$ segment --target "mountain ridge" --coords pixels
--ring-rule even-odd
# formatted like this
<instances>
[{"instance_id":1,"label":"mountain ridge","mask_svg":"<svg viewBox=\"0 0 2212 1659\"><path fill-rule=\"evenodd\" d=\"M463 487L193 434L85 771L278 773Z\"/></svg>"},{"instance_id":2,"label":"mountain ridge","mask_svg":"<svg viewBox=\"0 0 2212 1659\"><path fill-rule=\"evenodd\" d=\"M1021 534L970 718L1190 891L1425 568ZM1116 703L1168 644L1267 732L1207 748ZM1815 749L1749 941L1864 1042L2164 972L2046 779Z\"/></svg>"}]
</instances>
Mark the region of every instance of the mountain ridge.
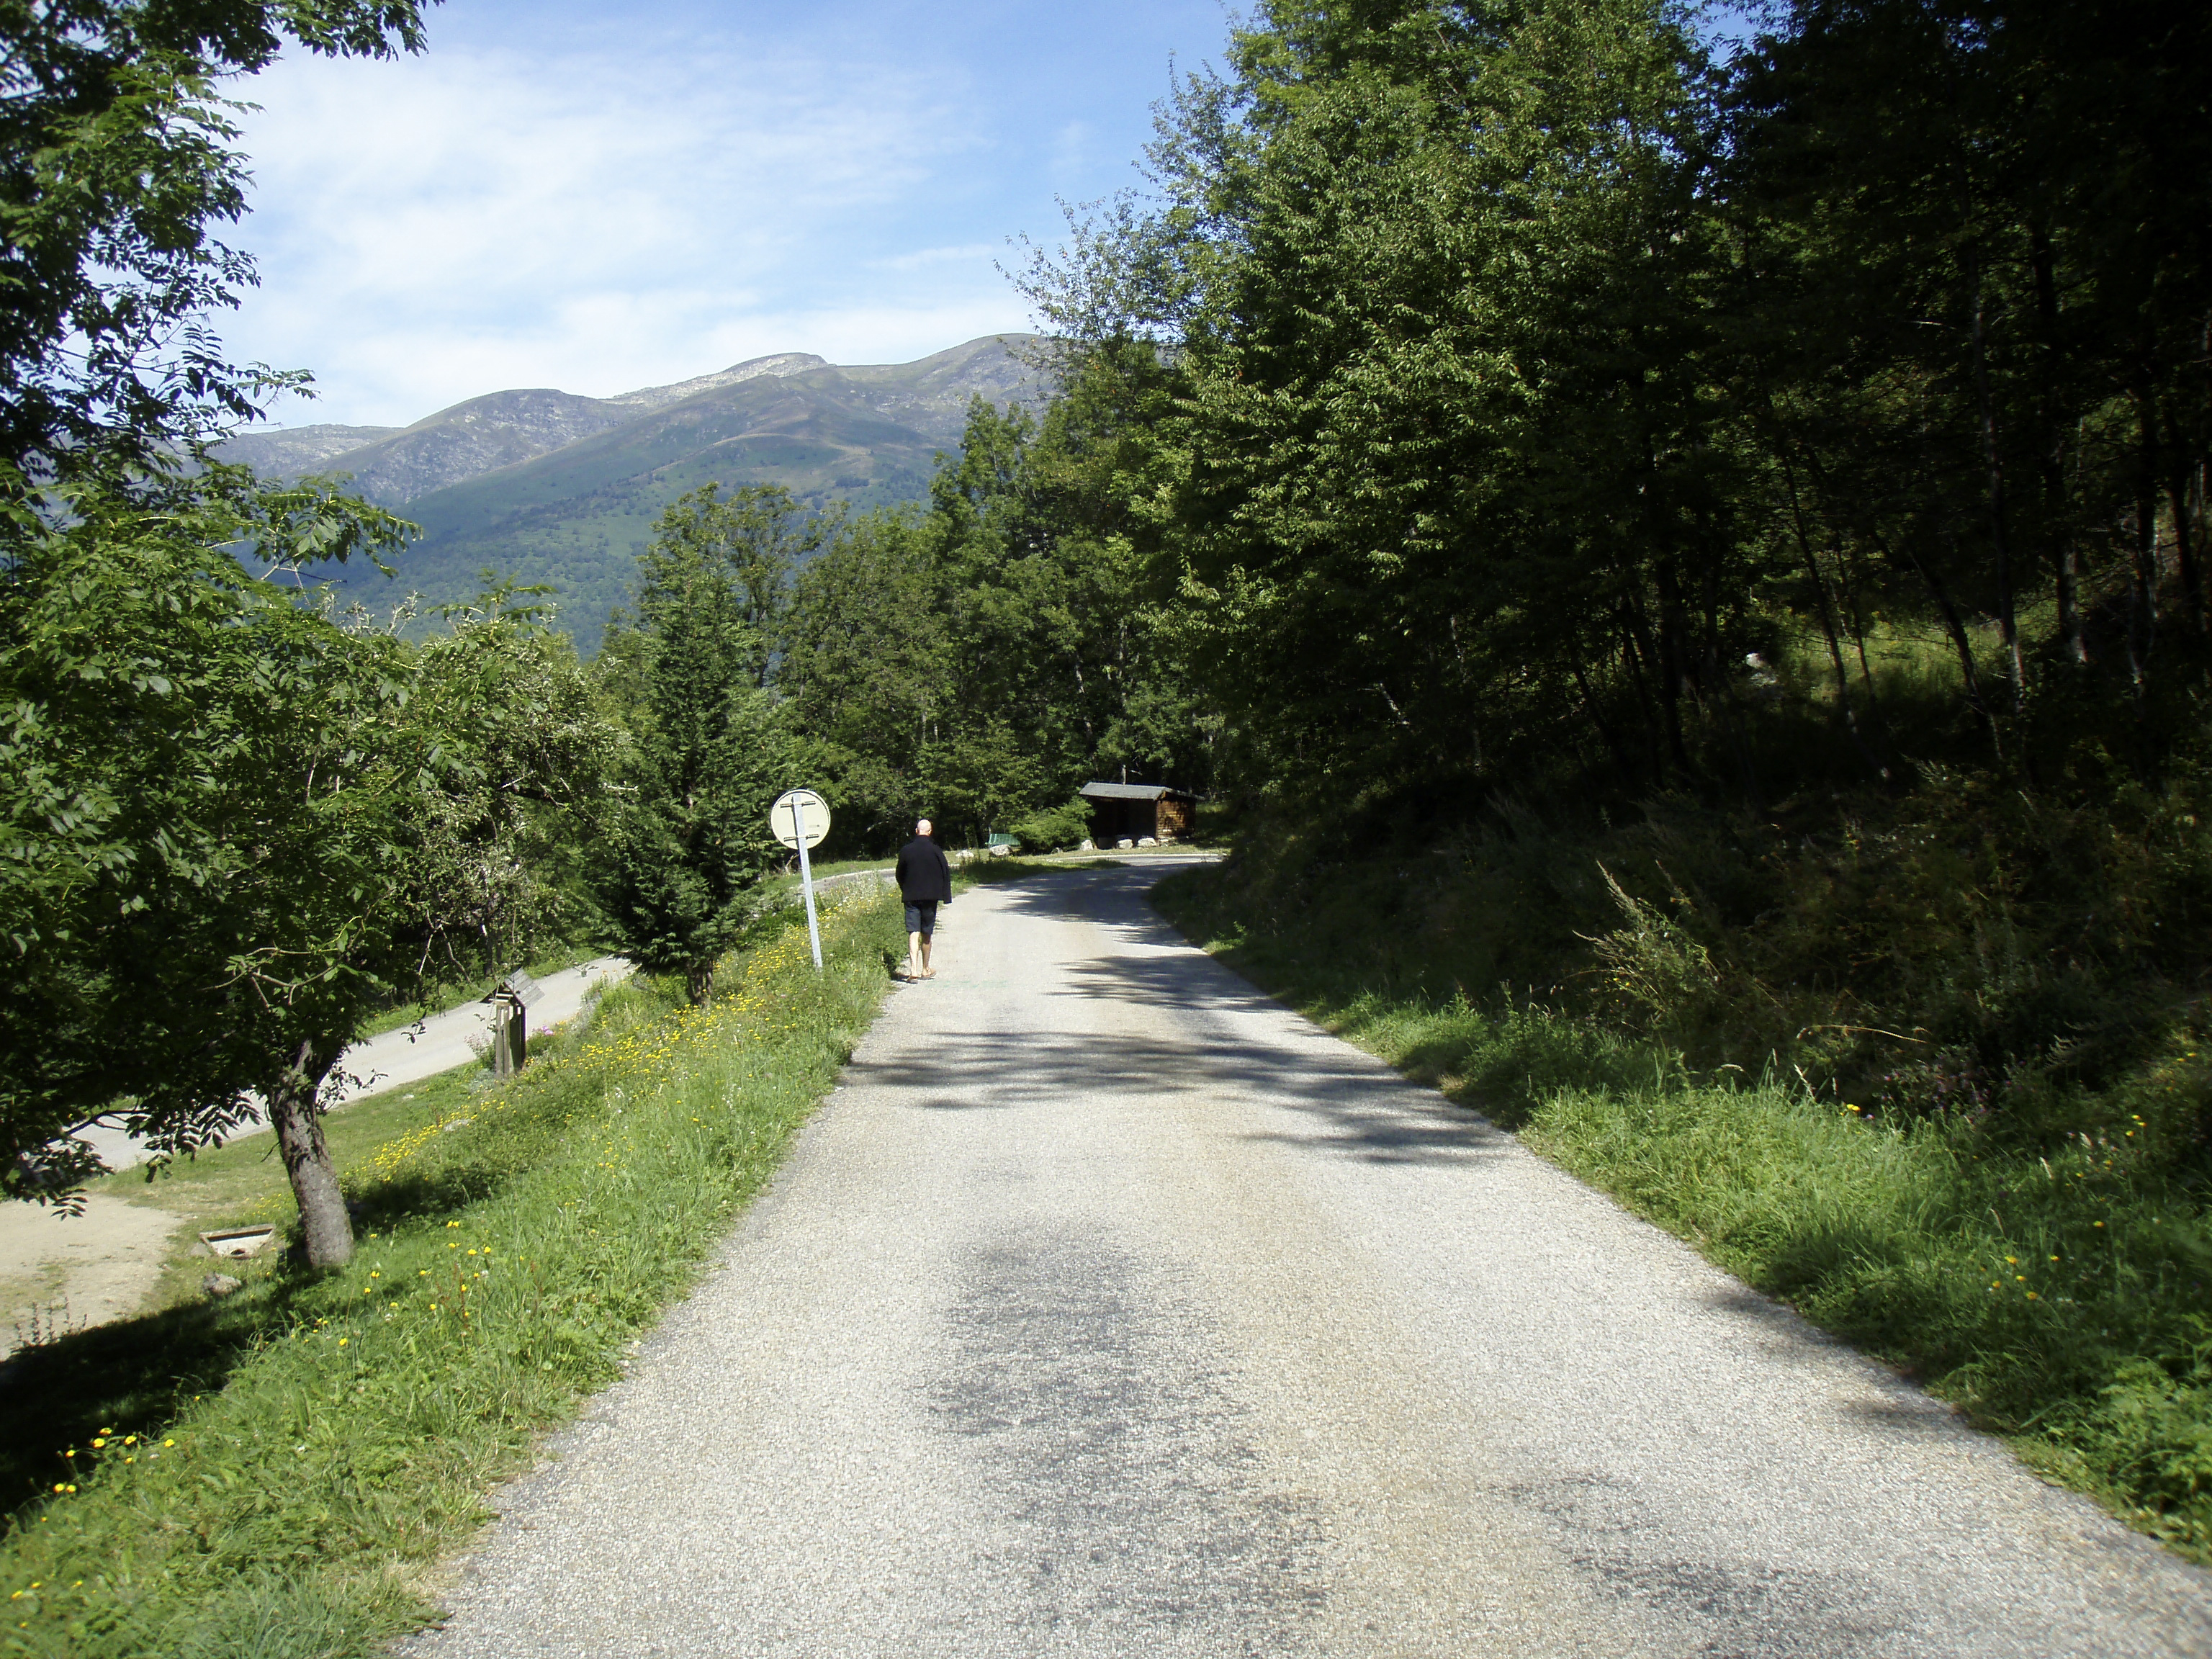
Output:
<instances>
[{"instance_id":1,"label":"mountain ridge","mask_svg":"<svg viewBox=\"0 0 2212 1659\"><path fill-rule=\"evenodd\" d=\"M1033 336L991 334L904 364L838 366L807 353L774 353L682 382L598 399L546 388L518 388L464 400L403 428L302 428L240 435L217 453L270 471L351 473L356 491L421 526L424 533L394 561L400 583L433 605L465 599L480 589L483 572L553 588L561 618L583 651L594 649L609 613L627 601L636 556L661 509L681 494L714 482L728 489L775 483L817 512L841 502L859 510L924 498L938 453L957 447L971 400L1040 402L1050 383L1025 357ZM371 577L342 568L325 574L366 602ZM367 430L376 434L356 447L336 450L312 434Z\"/></svg>"}]
</instances>

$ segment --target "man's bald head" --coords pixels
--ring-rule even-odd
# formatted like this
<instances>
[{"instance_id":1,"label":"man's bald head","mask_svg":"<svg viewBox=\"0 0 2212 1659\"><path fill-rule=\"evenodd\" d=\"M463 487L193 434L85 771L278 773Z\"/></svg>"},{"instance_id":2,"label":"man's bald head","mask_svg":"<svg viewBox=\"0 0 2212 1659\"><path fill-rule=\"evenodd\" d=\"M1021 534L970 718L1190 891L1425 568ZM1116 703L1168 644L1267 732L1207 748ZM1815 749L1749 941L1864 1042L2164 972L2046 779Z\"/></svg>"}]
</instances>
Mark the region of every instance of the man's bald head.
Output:
<instances>
[{"instance_id":1,"label":"man's bald head","mask_svg":"<svg viewBox=\"0 0 2212 1659\"><path fill-rule=\"evenodd\" d=\"M929 818L918 819L915 828L916 836L927 836L933 833L933 824Z\"/></svg>"}]
</instances>

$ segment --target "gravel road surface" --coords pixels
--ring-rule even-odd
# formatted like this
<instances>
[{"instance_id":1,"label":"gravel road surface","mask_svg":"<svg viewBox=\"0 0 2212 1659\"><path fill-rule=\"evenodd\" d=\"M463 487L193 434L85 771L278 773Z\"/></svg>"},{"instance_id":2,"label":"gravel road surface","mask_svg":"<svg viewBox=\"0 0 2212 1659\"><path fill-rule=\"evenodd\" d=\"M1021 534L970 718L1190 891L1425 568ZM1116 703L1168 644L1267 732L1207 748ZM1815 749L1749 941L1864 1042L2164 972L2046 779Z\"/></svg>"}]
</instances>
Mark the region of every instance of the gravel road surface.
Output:
<instances>
[{"instance_id":1,"label":"gravel road surface","mask_svg":"<svg viewBox=\"0 0 2212 1659\"><path fill-rule=\"evenodd\" d=\"M900 988L778 1183L733 1235L718 1267L533 1475L499 1495L502 1517L461 1571L447 1626L406 1644L413 1656L2203 1656L2212 1653L2212 1579L2027 1474L1996 1443L1464 1113L1297 1018L1177 939L1143 901L1152 864L1042 877L963 896L940 924L939 980Z\"/></svg>"}]
</instances>

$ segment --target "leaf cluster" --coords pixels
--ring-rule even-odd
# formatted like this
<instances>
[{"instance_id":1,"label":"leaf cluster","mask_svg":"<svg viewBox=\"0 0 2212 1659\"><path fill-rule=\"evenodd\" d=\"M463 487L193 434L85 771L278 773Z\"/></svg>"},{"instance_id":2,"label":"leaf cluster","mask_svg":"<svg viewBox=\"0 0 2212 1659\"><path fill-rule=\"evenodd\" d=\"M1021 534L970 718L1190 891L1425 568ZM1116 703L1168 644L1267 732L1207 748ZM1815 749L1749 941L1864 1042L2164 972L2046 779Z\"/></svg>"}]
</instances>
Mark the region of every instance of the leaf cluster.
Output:
<instances>
[{"instance_id":1,"label":"leaf cluster","mask_svg":"<svg viewBox=\"0 0 2212 1659\"><path fill-rule=\"evenodd\" d=\"M206 319L255 281L251 258L211 234L243 216L246 172L232 144L241 106L221 94L225 80L264 68L288 39L320 54L385 57L422 46L419 0L10 0L0 8L0 467L33 478L121 459L143 462L257 414L258 398L305 377L228 364Z\"/></svg>"}]
</instances>

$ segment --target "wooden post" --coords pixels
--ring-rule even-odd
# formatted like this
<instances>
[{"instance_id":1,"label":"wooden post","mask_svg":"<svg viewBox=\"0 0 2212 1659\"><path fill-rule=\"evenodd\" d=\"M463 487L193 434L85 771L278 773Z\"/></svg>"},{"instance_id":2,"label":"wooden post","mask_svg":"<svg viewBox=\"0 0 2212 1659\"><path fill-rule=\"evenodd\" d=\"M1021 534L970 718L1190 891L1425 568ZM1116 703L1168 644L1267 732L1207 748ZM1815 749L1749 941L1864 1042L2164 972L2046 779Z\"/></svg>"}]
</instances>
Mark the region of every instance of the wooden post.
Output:
<instances>
[{"instance_id":1,"label":"wooden post","mask_svg":"<svg viewBox=\"0 0 2212 1659\"><path fill-rule=\"evenodd\" d=\"M502 990L493 996L492 1055L495 1075L504 1079L521 1069L526 1060L526 1025L524 1004L520 999Z\"/></svg>"}]
</instances>

